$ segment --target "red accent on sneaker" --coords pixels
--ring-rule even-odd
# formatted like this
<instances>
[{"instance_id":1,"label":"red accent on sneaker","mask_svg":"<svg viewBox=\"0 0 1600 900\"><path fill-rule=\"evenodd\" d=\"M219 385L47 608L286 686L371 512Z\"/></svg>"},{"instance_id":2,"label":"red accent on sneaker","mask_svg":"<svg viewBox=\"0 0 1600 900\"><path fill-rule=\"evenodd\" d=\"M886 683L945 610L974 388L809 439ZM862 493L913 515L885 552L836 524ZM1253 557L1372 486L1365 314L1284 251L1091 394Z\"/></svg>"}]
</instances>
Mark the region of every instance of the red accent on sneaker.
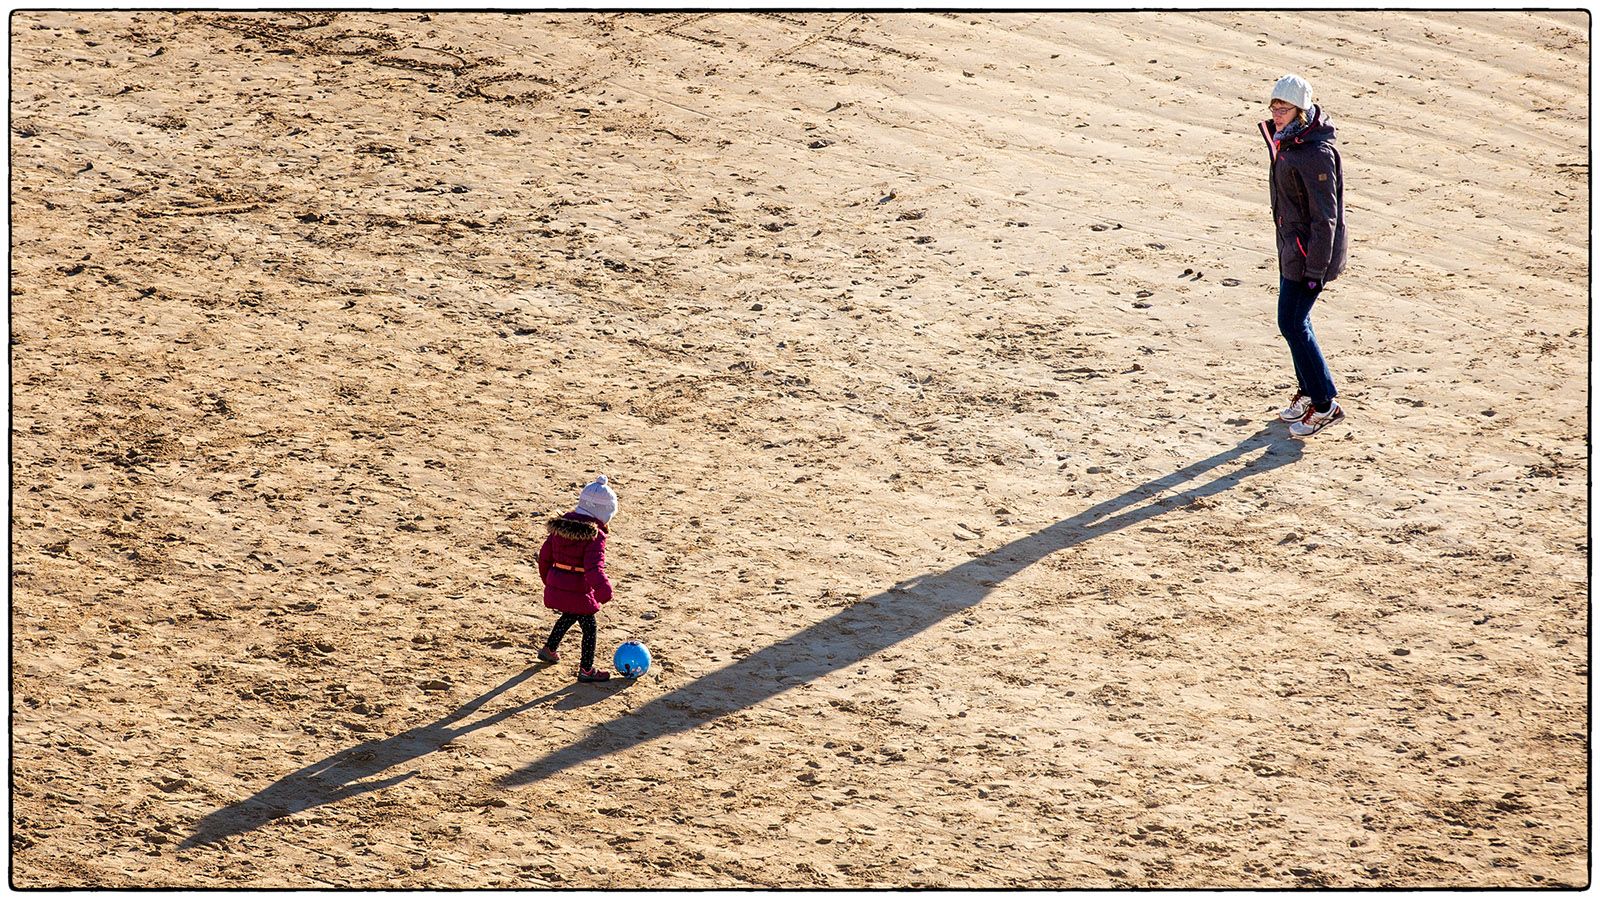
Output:
<instances>
[{"instance_id":1,"label":"red accent on sneaker","mask_svg":"<svg viewBox=\"0 0 1600 900\"><path fill-rule=\"evenodd\" d=\"M1292 412L1297 405L1304 402L1308 411L1312 408L1311 398L1298 389L1286 407L1279 411L1278 416L1280 420L1288 422L1302 421L1304 417L1304 411L1297 417L1293 416ZM1284 415L1288 412L1292 415Z\"/></svg>"},{"instance_id":2,"label":"red accent on sneaker","mask_svg":"<svg viewBox=\"0 0 1600 900\"><path fill-rule=\"evenodd\" d=\"M1292 437L1303 438L1317 434L1329 426L1343 422L1345 418L1345 414L1341 406L1335 402L1330 405L1329 410L1323 413L1317 413L1313 407L1298 423L1292 424L1290 429Z\"/></svg>"}]
</instances>

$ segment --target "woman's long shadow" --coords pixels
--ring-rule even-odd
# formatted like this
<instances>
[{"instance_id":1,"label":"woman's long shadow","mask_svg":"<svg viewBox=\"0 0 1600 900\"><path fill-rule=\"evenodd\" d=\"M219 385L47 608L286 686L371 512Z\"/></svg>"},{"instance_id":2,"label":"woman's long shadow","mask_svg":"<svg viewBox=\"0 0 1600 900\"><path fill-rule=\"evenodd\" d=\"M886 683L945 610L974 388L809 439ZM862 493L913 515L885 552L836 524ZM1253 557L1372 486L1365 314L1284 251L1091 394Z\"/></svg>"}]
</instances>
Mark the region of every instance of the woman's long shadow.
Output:
<instances>
[{"instance_id":1,"label":"woman's long shadow","mask_svg":"<svg viewBox=\"0 0 1600 900\"><path fill-rule=\"evenodd\" d=\"M789 689L854 664L918 634L958 612L975 606L1000 582L1050 554L1161 515L1174 508L1231 489L1250 476L1262 474L1298 460L1302 444L1286 436L1280 426L1266 426L1228 450L1141 485L1074 516L938 574L899 583L781 641L648 702L623 719L595 727L576 742L548 754L500 780L505 787L529 784L568 768L650 740L691 730L715 719L753 706ZM1260 449L1263 455L1199 487L1164 496L1159 495Z\"/></svg>"},{"instance_id":2,"label":"woman's long shadow","mask_svg":"<svg viewBox=\"0 0 1600 900\"><path fill-rule=\"evenodd\" d=\"M1197 499L1226 491L1246 479L1297 460L1301 445L1268 426L1228 450L1141 485L1117 497L942 573L902 582L792 636L648 702L623 719L597 727L574 742L499 780L503 786L523 785L587 761L664 736L684 732L861 661L977 604L1000 582L1047 555L1152 518ZM569 709L602 700L629 685L626 680L606 686L572 684L472 722L462 721L541 670L532 666L434 722L386 738L370 740L288 774L247 799L215 811L198 822L180 848L211 845L295 813L404 782L419 773L414 769L380 779L380 773L438 750L453 739L537 708ZM1230 472L1190 491L1160 495L1260 449L1265 453Z\"/></svg>"},{"instance_id":3,"label":"woman's long shadow","mask_svg":"<svg viewBox=\"0 0 1600 900\"><path fill-rule=\"evenodd\" d=\"M466 724L456 724L543 669L533 665L434 722L387 738L370 740L327 757L281 778L247 799L215 811L196 823L194 830L179 846L183 848L217 844L230 836L245 833L273 821L311 808L399 784L418 774L415 769L377 780L372 777L393 767L437 751L457 737L540 707L568 710L598 702L628 688L625 680L602 686L567 683L560 688L510 708Z\"/></svg>"}]
</instances>

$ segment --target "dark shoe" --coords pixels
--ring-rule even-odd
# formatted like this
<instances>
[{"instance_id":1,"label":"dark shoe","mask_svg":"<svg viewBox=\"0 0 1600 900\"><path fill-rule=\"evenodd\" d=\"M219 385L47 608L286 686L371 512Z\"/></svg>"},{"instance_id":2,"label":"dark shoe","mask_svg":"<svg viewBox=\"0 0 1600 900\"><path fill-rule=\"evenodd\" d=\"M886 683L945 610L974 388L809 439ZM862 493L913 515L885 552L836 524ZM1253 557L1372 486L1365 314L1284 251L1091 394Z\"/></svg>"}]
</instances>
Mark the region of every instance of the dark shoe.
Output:
<instances>
[{"instance_id":1,"label":"dark shoe","mask_svg":"<svg viewBox=\"0 0 1600 900\"><path fill-rule=\"evenodd\" d=\"M540 660L547 663L555 663L559 661L560 655L558 652L547 647L540 647L537 654Z\"/></svg>"},{"instance_id":2,"label":"dark shoe","mask_svg":"<svg viewBox=\"0 0 1600 900\"><path fill-rule=\"evenodd\" d=\"M609 680L611 676L610 671L591 668L586 669L580 667L577 678L578 682L603 682Z\"/></svg>"}]
</instances>

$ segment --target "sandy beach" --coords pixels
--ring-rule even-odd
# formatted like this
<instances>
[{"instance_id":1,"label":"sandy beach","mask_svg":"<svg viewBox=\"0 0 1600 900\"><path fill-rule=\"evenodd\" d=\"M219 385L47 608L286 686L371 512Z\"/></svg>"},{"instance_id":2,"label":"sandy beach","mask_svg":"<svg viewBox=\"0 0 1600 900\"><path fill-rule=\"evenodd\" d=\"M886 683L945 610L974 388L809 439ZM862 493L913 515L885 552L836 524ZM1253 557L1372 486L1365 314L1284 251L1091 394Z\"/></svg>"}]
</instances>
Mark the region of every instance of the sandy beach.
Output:
<instances>
[{"instance_id":1,"label":"sandy beach","mask_svg":"<svg viewBox=\"0 0 1600 900\"><path fill-rule=\"evenodd\" d=\"M18 888L631 888L1574 887L1588 881L1589 28L1588 13L320 13L19 11L11 22L11 886ZM1337 126L1347 179L1350 266L1319 301L1315 322L1349 420L1301 443L1275 418L1295 380L1275 318L1278 284L1260 122L1275 78L1303 73ZM601 656L636 638L655 656L645 677L591 686L533 656L552 622L533 562L545 528L601 472L621 497L607 552L617 598L599 614Z\"/></svg>"}]
</instances>

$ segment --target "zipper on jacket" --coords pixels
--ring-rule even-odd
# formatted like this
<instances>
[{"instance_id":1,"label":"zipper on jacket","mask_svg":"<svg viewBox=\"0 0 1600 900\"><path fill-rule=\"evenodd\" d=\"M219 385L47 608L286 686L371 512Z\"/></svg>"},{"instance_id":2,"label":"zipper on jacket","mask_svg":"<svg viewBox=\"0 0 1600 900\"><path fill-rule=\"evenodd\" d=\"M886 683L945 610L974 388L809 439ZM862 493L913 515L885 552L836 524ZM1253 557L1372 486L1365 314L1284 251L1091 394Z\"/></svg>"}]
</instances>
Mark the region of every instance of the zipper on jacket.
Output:
<instances>
[{"instance_id":1,"label":"zipper on jacket","mask_svg":"<svg viewBox=\"0 0 1600 900\"><path fill-rule=\"evenodd\" d=\"M1268 146L1269 152L1275 162L1278 152L1278 141L1274 139L1269 120L1259 123L1259 128L1264 139Z\"/></svg>"},{"instance_id":2,"label":"zipper on jacket","mask_svg":"<svg viewBox=\"0 0 1600 900\"><path fill-rule=\"evenodd\" d=\"M1259 123L1258 127L1269 151L1269 198L1273 213L1281 226L1282 218L1278 213L1277 200L1277 193L1275 185L1276 173L1276 167L1278 160L1278 142L1273 139L1270 120Z\"/></svg>"}]
</instances>

